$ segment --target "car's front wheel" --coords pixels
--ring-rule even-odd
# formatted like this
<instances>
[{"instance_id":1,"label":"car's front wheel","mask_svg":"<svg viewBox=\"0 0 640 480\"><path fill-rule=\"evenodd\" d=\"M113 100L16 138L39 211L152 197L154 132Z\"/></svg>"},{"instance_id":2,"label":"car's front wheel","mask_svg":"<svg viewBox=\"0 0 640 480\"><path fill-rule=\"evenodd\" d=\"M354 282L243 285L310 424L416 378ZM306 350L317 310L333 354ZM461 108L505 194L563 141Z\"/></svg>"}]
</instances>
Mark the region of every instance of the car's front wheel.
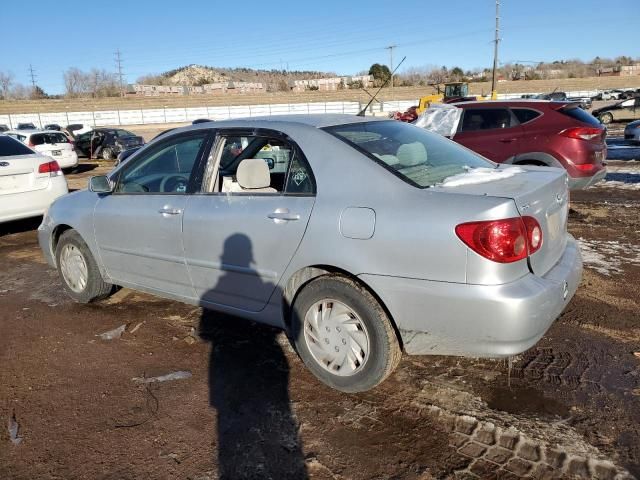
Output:
<instances>
[{"instance_id":1,"label":"car's front wheel","mask_svg":"<svg viewBox=\"0 0 640 480\"><path fill-rule=\"evenodd\" d=\"M328 275L319 277L307 284L297 296L292 307L292 332L296 350L305 364L317 378L331 387L344 392L359 392L371 389L388 377L398 365L401 355L399 342L388 315L372 294L365 288L351 279L340 275Z\"/></svg>"},{"instance_id":2,"label":"car's front wheel","mask_svg":"<svg viewBox=\"0 0 640 480\"><path fill-rule=\"evenodd\" d=\"M600 114L598 118L601 123L604 124L608 124L612 122L613 121L613 117L611 113L602 113L604 114Z\"/></svg>"},{"instance_id":3,"label":"car's front wheel","mask_svg":"<svg viewBox=\"0 0 640 480\"><path fill-rule=\"evenodd\" d=\"M107 297L113 290L113 286L103 280L97 264L87 245L77 231L72 229L64 232L61 236L56 247L56 258L57 268L65 290L75 301L82 303L87 303Z\"/></svg>"}]
</instances>

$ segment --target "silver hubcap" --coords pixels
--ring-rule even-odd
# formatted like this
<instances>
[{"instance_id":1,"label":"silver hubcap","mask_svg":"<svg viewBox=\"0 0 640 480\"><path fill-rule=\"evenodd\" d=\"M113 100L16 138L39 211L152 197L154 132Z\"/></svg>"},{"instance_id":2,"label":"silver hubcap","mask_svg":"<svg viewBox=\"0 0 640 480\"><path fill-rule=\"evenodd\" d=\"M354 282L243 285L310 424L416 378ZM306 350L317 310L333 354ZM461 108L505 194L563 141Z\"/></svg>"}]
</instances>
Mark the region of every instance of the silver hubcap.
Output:
<instances>
[{"instance_id":1,"label":"silver hubcap","mask_svg":"<svg viewBox=\"0 0 640 480\"><path fill-rule=\"evenodd\" d=\"M306 313L304 323L304 338L307 346L315 360L326 370L335 375L342 376L352 375L361 370L368 360L370 349L369 336L364 324L350 307L334 299L325 299L315 303Z\"/></svg>"},{"instance_id":2,"label":"silver hubcap","mask_svg":"<svg viewBox=\"0 0 640 480\"><path fill-rule=\"evenodd\" d=\"M60 258L60 265L62 274L65 281L69 288L75 292L80 293L86 288L88 277L88 268L84 257L80 251L75 245L68 244L63 247Z\"/></svg>"}]
</instances>

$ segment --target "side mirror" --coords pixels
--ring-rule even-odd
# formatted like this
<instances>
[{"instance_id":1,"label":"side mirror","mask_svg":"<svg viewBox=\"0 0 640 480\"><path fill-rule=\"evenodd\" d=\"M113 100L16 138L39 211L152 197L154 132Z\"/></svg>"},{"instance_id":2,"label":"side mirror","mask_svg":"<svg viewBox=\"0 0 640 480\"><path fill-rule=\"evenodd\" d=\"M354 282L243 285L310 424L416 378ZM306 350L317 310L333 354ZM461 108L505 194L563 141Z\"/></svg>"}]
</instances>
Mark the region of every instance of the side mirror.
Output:
<instances>
[{"instance_id":1,"label":"side mirror","mask_svg":"<svg viewBox=\"0 0 640 480\"><path fill-rule=\"evenodd\" d=\"M263 159L267 164L270 170L274 168L275 164L275 160L272 158L263 158Z\"/></svg>"},{"instance_id":2,"label":"side mirror","mask_svg":"<svg viewBox=\"0 0 640 480\"><path fill-rule=\"evenodd\" d=\"M90 177L88 187L90 192L99 193L113 193L113 187L107 176L103 175L99 176L94 176Z\"/></svg>"}]
</instances>

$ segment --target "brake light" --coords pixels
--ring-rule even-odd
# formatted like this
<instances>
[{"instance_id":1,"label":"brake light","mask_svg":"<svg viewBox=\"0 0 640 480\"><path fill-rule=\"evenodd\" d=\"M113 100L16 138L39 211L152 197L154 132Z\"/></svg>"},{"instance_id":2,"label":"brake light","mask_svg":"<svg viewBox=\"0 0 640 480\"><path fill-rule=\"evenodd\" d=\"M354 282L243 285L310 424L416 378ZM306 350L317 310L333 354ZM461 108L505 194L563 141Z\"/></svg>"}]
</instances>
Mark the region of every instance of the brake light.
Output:
<instances>
[{"instance_id":1,"label":"brake light","mask_svg":"<svg viewBox=\"0 0 640 480\"><path fill-rule=\"evenodd\" d=\"M456 235L471 249L487 259L500 263L510 263L524 259L530 254L534 253L541 247L543 239L542 231L538 222L532 217L516 217L506 219L463 223L455 227Z\"/></svg>"},{"instance_id":2,"label":"brake light","mask_svg":"<svg viewBox=\"0 0 640 480\"><path fill-rule=\"evenodd\" d=\"M595 164L574 164L574 167L579 170L583 172L590 172L596 169L597 168Z\"/></svg>"},{"instance_id":3,"label":"brake light","mask_svg":"<svg viewBox=\"0 0 640 480\"><path fill-rule=\"evenodd\" d=\"M53 161L45 163L39 165L38 172L39 174L49 173L51 177L53 177L62 175L62 171L57 161Z\"/></svg>"},{"instance_id":4,"label":"brake light","mask_svg":"<svg viewBox=\"0 0 640 480\"><path fill-rule=\"evenodd\" d=\"M572 127L574 128L569 128L562 131L559 134L569 138L584 140L593 140L598 138L602 136L604 131L600 128L590 127Z\"/></svg>"}]
</instances>

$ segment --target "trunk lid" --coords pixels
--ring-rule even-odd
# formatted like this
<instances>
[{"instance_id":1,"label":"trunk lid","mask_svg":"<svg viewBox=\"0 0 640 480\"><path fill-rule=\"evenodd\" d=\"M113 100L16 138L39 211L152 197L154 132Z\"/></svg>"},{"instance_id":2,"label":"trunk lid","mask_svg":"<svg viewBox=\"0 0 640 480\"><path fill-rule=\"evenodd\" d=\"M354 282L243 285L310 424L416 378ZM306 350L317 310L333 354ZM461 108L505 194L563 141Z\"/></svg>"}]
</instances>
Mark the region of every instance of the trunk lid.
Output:
<instances>
[{"instance_id":1,"label":"trunk lid","mask_svg":"<svg viewBox=\"0 0 640 480\"><path fill-rule=\"evenodd\" d=\"M521 216L531 216L537 220L543 232L543 243L539 250L529 257L528 261L531 271L535 274L541 276L547 273L557 262L564 252L567 240L567 221L569 205L569 194L566 170L547 167L528 167L521 167L524 171L509 177L486 182L462 185L451 187L435 187L439 190L452 193L509 198L514 201L517 209Z\"/></svg>"},{"instance_id":2,"label":"trunk lid","mask_svg":"<svg viewBox=\"0 0 640 480\"><path fill-rule=\"evenodd\" d=\"M40 164L46 163L50 160L46 157L36 154L27 155L0 157L0 196L5 195L32 191L44 189L48 187L50 181L50 177L49 173L39 174L38 169Z\"/></svg>"}]
</instances>

